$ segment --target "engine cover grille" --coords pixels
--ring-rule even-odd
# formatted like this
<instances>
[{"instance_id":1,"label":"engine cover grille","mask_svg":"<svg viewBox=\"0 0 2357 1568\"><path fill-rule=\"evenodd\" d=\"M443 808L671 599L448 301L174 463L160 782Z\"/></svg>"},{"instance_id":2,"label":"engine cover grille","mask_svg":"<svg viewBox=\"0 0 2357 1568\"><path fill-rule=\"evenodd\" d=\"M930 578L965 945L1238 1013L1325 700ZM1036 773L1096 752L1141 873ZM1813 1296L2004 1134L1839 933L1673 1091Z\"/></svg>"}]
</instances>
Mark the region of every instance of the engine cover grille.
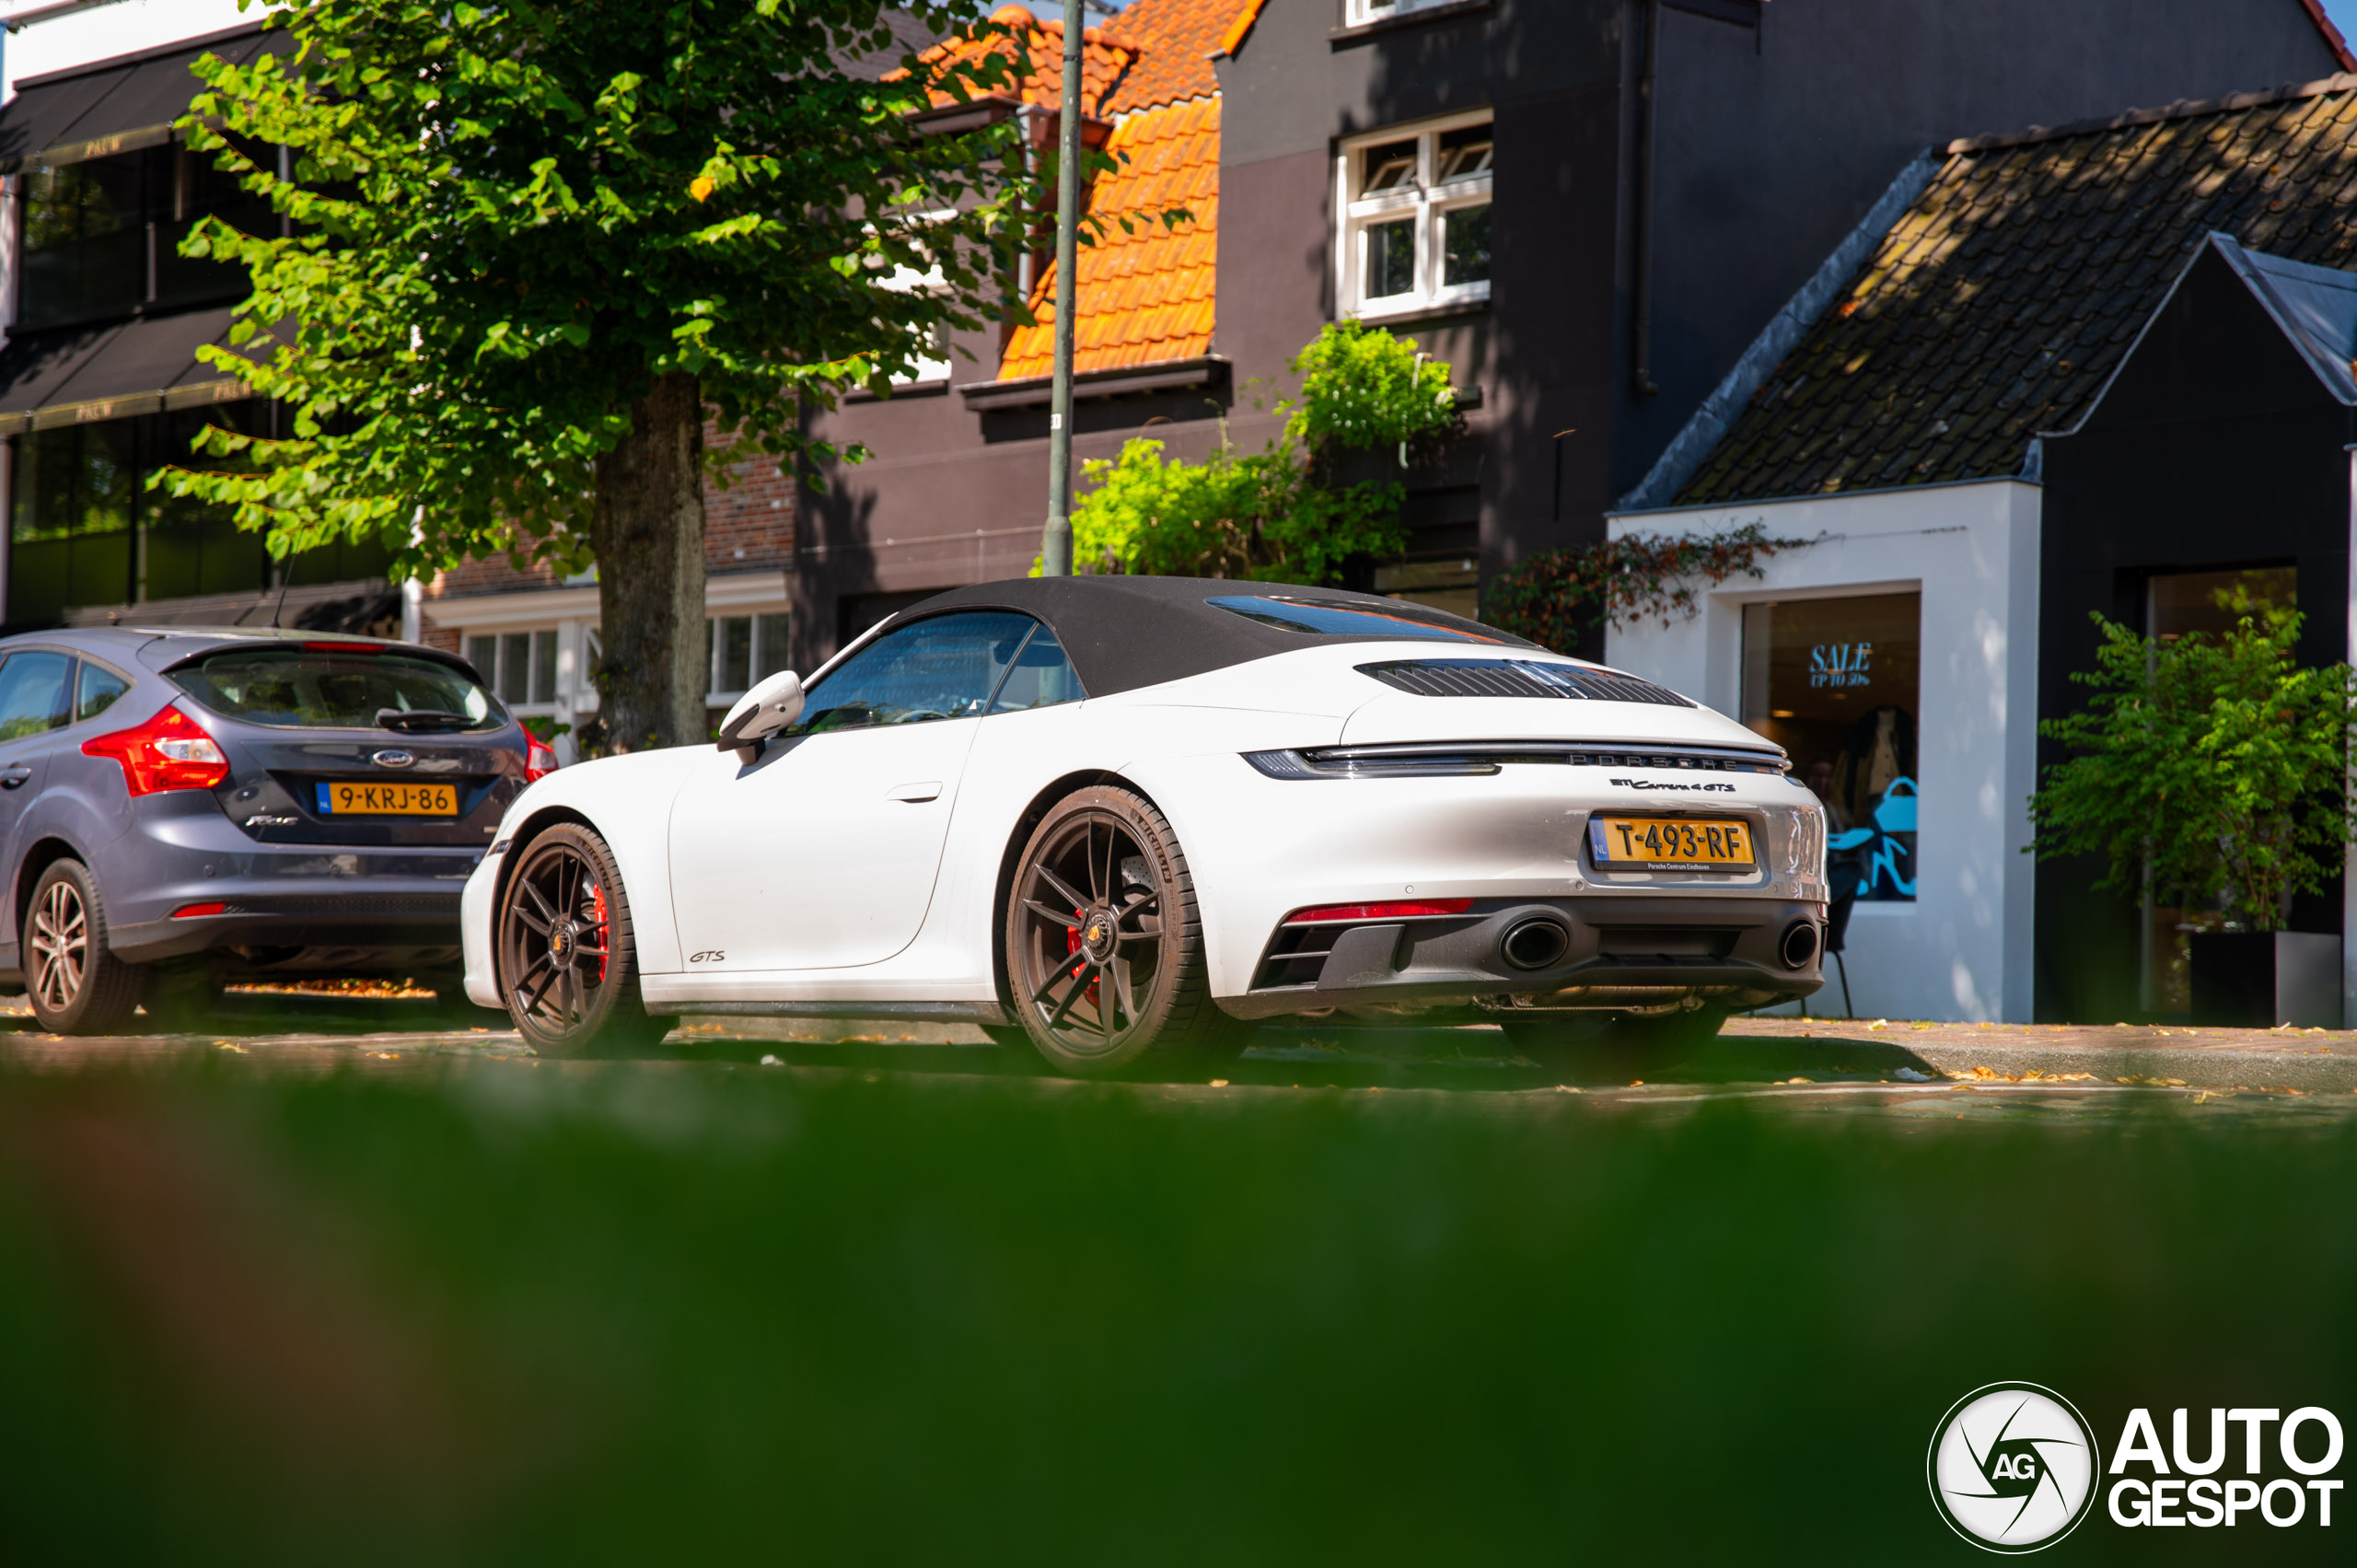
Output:
<instances>
[{"instance_id":1,"label":"engine cover grille","mask_svg":"<svg viewBox=\"0 0 2357 1568\"><path fill-rule=\"evenodd\" d=\"M1522 660L1430 658L1389 661L1356 666L1359 671L1399 691L1422 696L1542 698L1646 703L1690 708L1698 704L1666 689L1631 676L1594 669Z\"/></svg>"}]
</instances>

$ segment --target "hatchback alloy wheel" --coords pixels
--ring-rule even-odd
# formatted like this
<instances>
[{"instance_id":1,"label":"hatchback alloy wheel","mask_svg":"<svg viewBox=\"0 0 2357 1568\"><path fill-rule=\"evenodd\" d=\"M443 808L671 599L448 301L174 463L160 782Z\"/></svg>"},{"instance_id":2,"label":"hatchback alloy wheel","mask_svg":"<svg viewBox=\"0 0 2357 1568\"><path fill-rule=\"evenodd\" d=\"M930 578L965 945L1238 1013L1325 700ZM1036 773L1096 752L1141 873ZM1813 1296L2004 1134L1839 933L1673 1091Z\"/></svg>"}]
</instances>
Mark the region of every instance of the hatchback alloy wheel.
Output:
<instances>
[{"instance_id":1,"label":"hatchback alloy wheel","mask_svg":"<svg viewBox=\"0 0 2357 1568\"><path fill-rule=\"evenodd\" d=\"M31 1008L43 1027L58 1033L104 1034L122 1027L138 1006L142 975L138 969L119 959L109 950L103 909L91 874L79 860L61 859L45 869L35 887L25 919L26 973Z\"/></svg>"},{"instance_id":2,"label":"hatchback alloy wheel","mask_svg":"<svg viewBox=\"0 0 2357 1568\"><path fill-rule=\"evenodd\" d=\"M72 881L62 878L52 882L34 908L31 931L35 994L52 1010L61 1011L75 1001L82 989L88 948L87 912Z\"/></svg>"}]
</instances>

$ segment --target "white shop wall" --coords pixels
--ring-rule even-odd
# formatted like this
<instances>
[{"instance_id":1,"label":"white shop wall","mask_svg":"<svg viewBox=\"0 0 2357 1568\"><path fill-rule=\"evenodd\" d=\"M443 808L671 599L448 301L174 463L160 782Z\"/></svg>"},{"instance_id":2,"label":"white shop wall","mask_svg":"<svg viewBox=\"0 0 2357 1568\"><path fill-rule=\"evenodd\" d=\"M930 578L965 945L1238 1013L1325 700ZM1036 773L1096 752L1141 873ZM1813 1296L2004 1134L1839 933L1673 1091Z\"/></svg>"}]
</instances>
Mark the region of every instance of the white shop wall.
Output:
<instances>
[{"instance_id":1,"label":"white shop wall","mask_svg":"<svg viewBox=\"0 0 2357 1568\"><path fill-rule=\"evenodd\" d=\"M1739 505L1619 515L1610 519L1611 534L1713 534L1759 522L1771 536L1817 541L1762 560L1763 578L1735 577L1707 595L1693 619L1616 628L1608 636L1608 661L1740 716L1744 606L1826 596L1920 591L1922 666L1918 698L1916 897L1912 902L1858 902L1849 928L1845 962L1857 1016L2027 1021L2032 1013L2033 875L2026 802L2034 787L2039 492L2036 484L2003 480ZM1827 986L1804 1005L1811 1016L1840 1016L1840 981L1829 962Z\"/></svg>"}]
</instances>

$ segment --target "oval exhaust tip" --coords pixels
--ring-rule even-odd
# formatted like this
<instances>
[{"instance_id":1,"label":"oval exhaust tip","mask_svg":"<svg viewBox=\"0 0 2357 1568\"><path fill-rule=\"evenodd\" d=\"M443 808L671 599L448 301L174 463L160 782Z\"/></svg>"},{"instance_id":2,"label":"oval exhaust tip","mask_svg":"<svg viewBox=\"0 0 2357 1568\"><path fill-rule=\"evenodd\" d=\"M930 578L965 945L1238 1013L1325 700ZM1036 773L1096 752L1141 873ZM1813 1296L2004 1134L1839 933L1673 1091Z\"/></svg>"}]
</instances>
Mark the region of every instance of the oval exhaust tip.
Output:
<instances>
[{"instance_id":1,"label":"oval exhaust tip","mask_svg":"<svg viewBox=\"0 0 2357 1568\"><path fill-rule=\"evenodd\" d=\"M1782 935L1781 946L1781 957L1787 967L1795 970L1805 968L1817 955L1819 940L1815 923L1803 919L1793 923Z\"/></svg>"},{"instance_id":2,"label":"oval exhaust tip","mask_svg":"<svg viewBox=\"0 0 2357 1568\"><path fill-rule=\"evenodd\" d=\"M1520 970L1546 970L1561 961L1570 946L1570 932L1559 922L1544 918L1530 918L1511 926L1500 941L1500 954L1507 964Z\"/></svg>"}]
</instances>

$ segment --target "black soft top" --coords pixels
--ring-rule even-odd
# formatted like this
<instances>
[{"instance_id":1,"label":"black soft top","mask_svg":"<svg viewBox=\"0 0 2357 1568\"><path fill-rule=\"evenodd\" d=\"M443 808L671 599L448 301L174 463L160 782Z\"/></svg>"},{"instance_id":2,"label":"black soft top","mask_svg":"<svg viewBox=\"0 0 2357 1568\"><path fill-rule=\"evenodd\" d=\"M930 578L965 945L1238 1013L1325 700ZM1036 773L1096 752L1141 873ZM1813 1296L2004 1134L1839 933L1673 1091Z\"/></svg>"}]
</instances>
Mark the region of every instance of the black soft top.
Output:
<instances>
[{"instance_id":1,"label":"black soft top","mask_svg":"<svg viewBox=\"0 0 2357 1568\"><path fill-rule=\"evenodd\" d=\"M1305 646L1381 641L1431 641L1436 652L1462 653L1484 645L1500 649L1528 650L1536 645L1492 628L1421 604L1344 590L1234 580L1121 575L1009 579L948 590L900 612L885 623L888 629L951 610L1009 610L1034 616L1056 633L1090 696L1103 696L1188 678ZM1314 630L1281 621L1334 624L1351 620L1353 611L1376 618L1363 629ZM1224 607L1213 600L1236 600L1237 608Z\"/></svg>"}]
</instances>

